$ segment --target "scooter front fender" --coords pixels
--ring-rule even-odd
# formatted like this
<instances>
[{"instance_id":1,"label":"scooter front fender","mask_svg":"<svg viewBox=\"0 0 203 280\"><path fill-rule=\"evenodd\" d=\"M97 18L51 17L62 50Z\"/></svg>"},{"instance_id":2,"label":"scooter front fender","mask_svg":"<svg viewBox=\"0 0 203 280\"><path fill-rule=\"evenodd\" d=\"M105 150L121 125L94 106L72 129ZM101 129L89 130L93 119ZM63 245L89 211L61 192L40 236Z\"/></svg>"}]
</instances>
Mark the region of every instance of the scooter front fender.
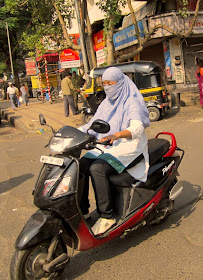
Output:
<instances>
[{"instance_id":1,"label":"scooter front fender","mask_svg":"<svg viewBox=\"0 0 203 280\"><path fill-rule=\"evenodd\" d=\"M46 210L39 210L33 214L29 219L21 232L18 237L15 244L15 248L19 250L22 250L41 241L45 240L50 237L56 234L58 234L61 229L63 229L62 220L58 219L54 213L54 212Z\"/></svg>"}]
</instances>

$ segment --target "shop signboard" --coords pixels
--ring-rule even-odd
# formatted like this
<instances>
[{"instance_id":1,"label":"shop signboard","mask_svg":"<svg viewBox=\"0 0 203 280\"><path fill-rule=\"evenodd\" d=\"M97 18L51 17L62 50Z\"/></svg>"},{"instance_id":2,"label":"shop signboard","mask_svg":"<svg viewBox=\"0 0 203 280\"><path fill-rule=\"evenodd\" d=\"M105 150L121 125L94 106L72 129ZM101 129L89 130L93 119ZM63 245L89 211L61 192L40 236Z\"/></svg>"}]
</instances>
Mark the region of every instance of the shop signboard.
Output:
<instances>
[{"instance_id":1,"label":"shop signboard","mask_svg":"<svg viewBox=\"0 0 203 280\"><path fill-rule=\"evenodd\" d=\"M35 61L36 60L32 58L28 58L24 60L26 61L25 62L26 72L28 76L31 75L36 75L37 73Z\"/></svg>"},{"instance_id":2,"label":"shop signboard","mask_svg":"<svg viewBox=\"0 0 203 280\"><path fill-rule=\"evenodd\" d=\"M65 49L60 55L61 68L66 69L64 68L80 67L80 61L79 52L71 49Z\"/></svg>"},{"instance_id":3,"label":"shop signboard","mask_svg":"<svg viewBox=\"0 0 203 280\"><path fill-rule=\"evenodd\" d=\"M138 42L134 25L132 25L114 34L113 37L114 46L116 51L122 49L126 48L127 47L137 44ZM139 21L138 24L138 29L139 27L141 37L144 37L144 27L142 21Z\"/></svg>"}]
</instances>

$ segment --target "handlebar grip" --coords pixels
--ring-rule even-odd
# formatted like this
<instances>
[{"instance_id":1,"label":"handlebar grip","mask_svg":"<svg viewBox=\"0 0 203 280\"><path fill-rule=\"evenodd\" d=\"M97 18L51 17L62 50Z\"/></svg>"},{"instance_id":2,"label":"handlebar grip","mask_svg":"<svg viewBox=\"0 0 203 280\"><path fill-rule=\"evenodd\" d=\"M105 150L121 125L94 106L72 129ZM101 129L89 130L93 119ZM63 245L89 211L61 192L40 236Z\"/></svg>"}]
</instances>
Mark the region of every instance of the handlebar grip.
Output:
<instances>
[{"instance_id":1,"label":"handlebar grip","mask_svg":"<svg viewBox=\"0 0 203 280\"><path fill-rule=\"evenodd\" d=\"M98 141L97 144L99 144L107 146L108 144L108 146L112 146L114 144L110 143L110 140L107 141L101 142Z\"/></svg>"}]
</instances>

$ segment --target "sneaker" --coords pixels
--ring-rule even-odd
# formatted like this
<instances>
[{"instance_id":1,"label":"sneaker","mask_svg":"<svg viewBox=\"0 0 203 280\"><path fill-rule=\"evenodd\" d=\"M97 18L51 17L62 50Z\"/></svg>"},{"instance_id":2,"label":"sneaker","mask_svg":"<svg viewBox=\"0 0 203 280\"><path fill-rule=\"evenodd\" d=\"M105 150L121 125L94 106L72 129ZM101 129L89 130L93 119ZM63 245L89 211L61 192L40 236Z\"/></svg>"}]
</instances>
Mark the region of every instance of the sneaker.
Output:
<instances>
[{"instance_id":1,"label":"sneaker","mask_svg":"<svg viewBox=\"0 0 203 280\"><path fill-rule=\"evenodd\" d=\"M92 231L94 234L95 235L101 234L105 232L109 229L115 224L116 224L116 219L109 219L103 218L99 218L92 228Z\"/></svg>"}]
</instances>

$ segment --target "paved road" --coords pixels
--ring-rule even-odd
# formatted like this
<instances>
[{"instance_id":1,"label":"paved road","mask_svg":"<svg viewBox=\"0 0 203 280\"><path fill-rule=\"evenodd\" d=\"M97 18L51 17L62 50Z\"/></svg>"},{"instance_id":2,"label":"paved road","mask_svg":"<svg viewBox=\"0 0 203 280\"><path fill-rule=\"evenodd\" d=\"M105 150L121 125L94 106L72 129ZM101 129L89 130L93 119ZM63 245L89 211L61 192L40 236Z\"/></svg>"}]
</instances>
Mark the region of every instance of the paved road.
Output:
<instances>
[{"instance_id":1,"label":"paved road","mask_svg":"<svg viewBox=\"0 0 203 280\"><path fill-rule=\"evenodd\" d=\"M201 196L202 192L203 174L201 170L203 165L203 132L202 128L203 122L203 111L198 107L185 107L178 114L168 115L168 118L152 124L147 133L149 137L153 137L158 132L163 130L173 132L176 136L178 145L186 150L186 155L179 169L180 175L179 179L184 187L183 195L176 200L174 212L164 225L146 227L130 234L124 239L119 238L99 248L86 252L76 252L75 256L65 270L60 280L80 279L89 280L119 280L123 279L150 280L172 280L177 279L198 280L203 279L202 260L203 235L202 220L203 205ZM31 192L39 170L39 158L41 154L48 154L50 150L45 150L44 146L48 141L50 134L37 135L30 135L22 134L4 122L0 127L0 168L1 172L0 185L0 246L1 250L0 259L0 279L8 280L9 263L13 252L15 240L26 221L35 210L32 201Z\"/></svg>"}]
</instances>

